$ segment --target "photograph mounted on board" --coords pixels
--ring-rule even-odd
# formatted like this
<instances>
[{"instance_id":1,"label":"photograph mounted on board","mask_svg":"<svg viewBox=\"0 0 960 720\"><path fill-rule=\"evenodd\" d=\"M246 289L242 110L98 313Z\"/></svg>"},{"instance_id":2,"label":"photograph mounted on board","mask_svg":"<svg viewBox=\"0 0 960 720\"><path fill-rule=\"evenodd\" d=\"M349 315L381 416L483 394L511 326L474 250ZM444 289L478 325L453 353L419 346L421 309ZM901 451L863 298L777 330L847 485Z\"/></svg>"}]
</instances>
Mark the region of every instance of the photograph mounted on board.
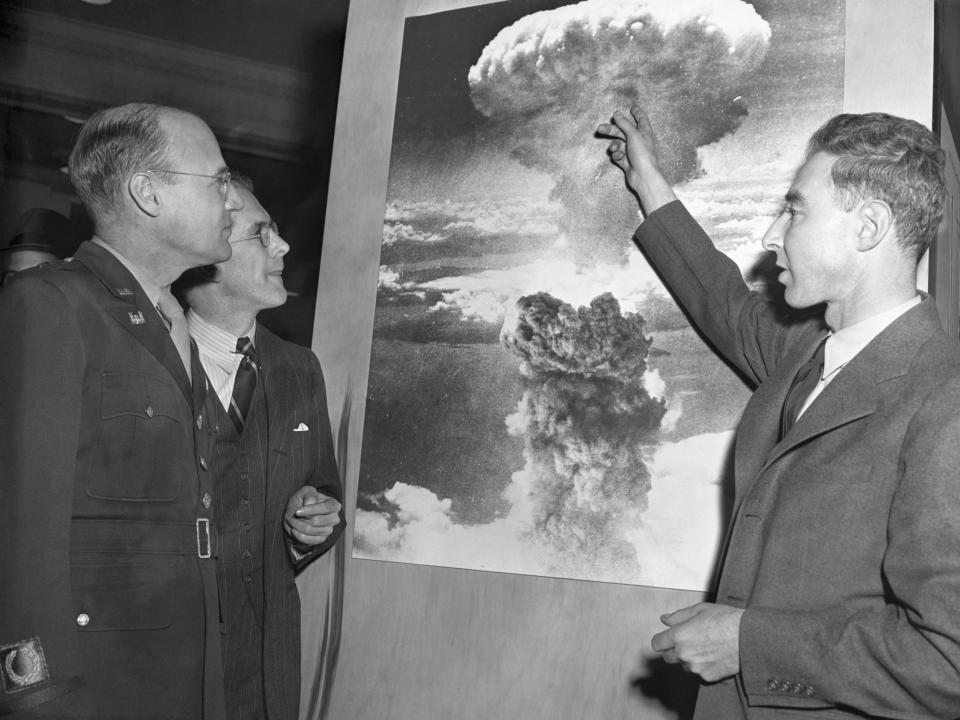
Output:
<instances>
[{"instance_id":1,"label":"photograph mounted on board","mask_svg":"<svg viewBox=\"0 0 960 720\"><path fill-rule=\"evenodd\" d=\"M812 131L841 108L843 92L844 0L589 0L574 4L530 0L493 4L409 18L404 28L355 519L353 557L492 571L695 590L709 588L723 527L729 456L736 424L751 390L705 345L630 239L642 216L593 130L617 111L642 102L660 140L660 155L681 200L758 291L767 291L760 237L778 210Z\"/></svg>"}]
</instances>

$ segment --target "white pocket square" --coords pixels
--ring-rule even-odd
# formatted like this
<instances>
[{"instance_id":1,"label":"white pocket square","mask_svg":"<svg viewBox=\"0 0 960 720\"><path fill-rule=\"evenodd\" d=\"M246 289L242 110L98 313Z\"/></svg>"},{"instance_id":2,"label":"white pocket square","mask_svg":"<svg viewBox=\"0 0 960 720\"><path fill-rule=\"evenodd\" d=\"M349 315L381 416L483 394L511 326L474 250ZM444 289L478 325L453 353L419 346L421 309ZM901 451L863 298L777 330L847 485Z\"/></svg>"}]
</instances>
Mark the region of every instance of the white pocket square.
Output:
<instances>
[{"instance_id":1,"label":"white pocket square","mask_svg":"<svg viewBox=\"0 0 960 720\"><path fill-rule=\"evenodd\" d=\"M310 431L308 427L305 423L301 422L300 422L298 426L292 430L295 432L305 432Z\"/></svg>"}]
</instances>

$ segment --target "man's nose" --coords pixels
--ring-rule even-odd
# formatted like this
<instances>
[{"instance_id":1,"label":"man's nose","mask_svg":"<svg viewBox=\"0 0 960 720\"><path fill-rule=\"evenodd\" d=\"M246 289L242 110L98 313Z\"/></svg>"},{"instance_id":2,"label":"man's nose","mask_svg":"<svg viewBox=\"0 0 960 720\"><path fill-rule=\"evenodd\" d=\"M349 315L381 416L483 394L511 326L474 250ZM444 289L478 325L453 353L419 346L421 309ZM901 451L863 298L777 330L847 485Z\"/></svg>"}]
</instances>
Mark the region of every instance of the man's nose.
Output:
<instances>
[{"instance_id":1,"label":"man's nose","mask_svg":"<svg viewBox=\"0 0 960 720\"><path fill-rule=\"evenodd\" d=\"M781 213L771 224L763 236L761 243L764 249L770 251L775 251L783 245L783 229L785 221L785 215Z\"/></svg>"},{"instance_id":2,"label":"man's nose","mask_svg":"<svg viewBox=\"0 0 960 720\"><path fill-rule=\"evenodd\" d=\"M230 184L228 192L225 201L225 206L228 211L238 211L243 209L244 203L238 192L233 184Z\"/></svg>"},{"instance_id":3,"label":"man's nose","mask_svg":"<svg viewBox=\"0 0 960 720\"><path fill-rule=\"evenodd\" d=\"M289 245L278 233L274 233L274 239L272 251L275 254L279 256L285 256L289 251Z\"/></svg>"}]
</instances>

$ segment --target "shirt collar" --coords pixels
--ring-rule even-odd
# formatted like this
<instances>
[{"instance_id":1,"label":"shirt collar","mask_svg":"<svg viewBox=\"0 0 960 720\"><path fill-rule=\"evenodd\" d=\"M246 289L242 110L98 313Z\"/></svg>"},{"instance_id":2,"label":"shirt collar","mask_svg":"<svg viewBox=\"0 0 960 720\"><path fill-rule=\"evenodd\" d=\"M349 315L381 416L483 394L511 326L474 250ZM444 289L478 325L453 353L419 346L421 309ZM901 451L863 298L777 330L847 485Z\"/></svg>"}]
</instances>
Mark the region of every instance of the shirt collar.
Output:
<instances>
[{"instance_id":1,"label":"shirt collar","mask_svg":"<svg viewBox=\"0 0 960 720\"><path fill-rule=\"evenodd\" d=\"M824 350L824 365L822 377L826 378L840 369L900 316L922 301L919 295L903 303L851 326L844 328L828 336Z\"/></svg>"},{"instance_id":2,"label":"shirt collar","mask_svg":"<svg viewBox=\"0 0 960 720\"><path fill-rule=\"evenodd\" d=\"M144 269L134 263L113 247L105 242L97 236L92 236L91 241L109 252L132 274L134 278L141 287L152 305L157 306L159 297L162 289L151 278Z\"/></svg>"},{"instance_id":3,"label":"shirt collar","mask_svg":"<svg viewBox=\"0 0 960 720\"><path fill-rule=\"evenodd\" d=\"M196 342L200 351L207 354L219 365L229 371L234 369L240 363L241 355L236 352L238 336L232 334L203 318L192 309L188 309L186 316L190 333ZM256 342L255 334L256 326L255 321L243 336L249 337L255 346Z\"/></svg>"}]
</instances>

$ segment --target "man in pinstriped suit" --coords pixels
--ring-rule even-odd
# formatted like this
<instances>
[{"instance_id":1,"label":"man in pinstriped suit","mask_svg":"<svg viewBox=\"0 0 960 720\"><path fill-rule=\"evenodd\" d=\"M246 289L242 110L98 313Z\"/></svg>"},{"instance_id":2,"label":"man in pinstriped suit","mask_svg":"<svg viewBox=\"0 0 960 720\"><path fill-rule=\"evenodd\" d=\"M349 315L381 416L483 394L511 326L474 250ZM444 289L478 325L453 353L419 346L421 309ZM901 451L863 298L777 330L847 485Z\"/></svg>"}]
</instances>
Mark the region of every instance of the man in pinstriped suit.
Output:
<instances>
[{"instance_id":1,"label":"man in pinstriped suit","mask_svg":"<svg viewBox=\"0 0 960 720\"><path fill-rule=\"evenodd\" d=\"M321 367L311 351L278 338L256 322L258 311L283 304L287 294L282 281L283 257L289 248L245 179L234 180L246 206L237 216L230 239L234 253L229 261L187 273L176 285L189 308L187 319L212 389L218 399L215 511L221 540L217 552L228 717L239 720L294 720L298 715L300 668L299 630L300 624L299 600L294 574L332 547L344 529L341 488L335 461Z\"/></svg>"}]
</instances>

